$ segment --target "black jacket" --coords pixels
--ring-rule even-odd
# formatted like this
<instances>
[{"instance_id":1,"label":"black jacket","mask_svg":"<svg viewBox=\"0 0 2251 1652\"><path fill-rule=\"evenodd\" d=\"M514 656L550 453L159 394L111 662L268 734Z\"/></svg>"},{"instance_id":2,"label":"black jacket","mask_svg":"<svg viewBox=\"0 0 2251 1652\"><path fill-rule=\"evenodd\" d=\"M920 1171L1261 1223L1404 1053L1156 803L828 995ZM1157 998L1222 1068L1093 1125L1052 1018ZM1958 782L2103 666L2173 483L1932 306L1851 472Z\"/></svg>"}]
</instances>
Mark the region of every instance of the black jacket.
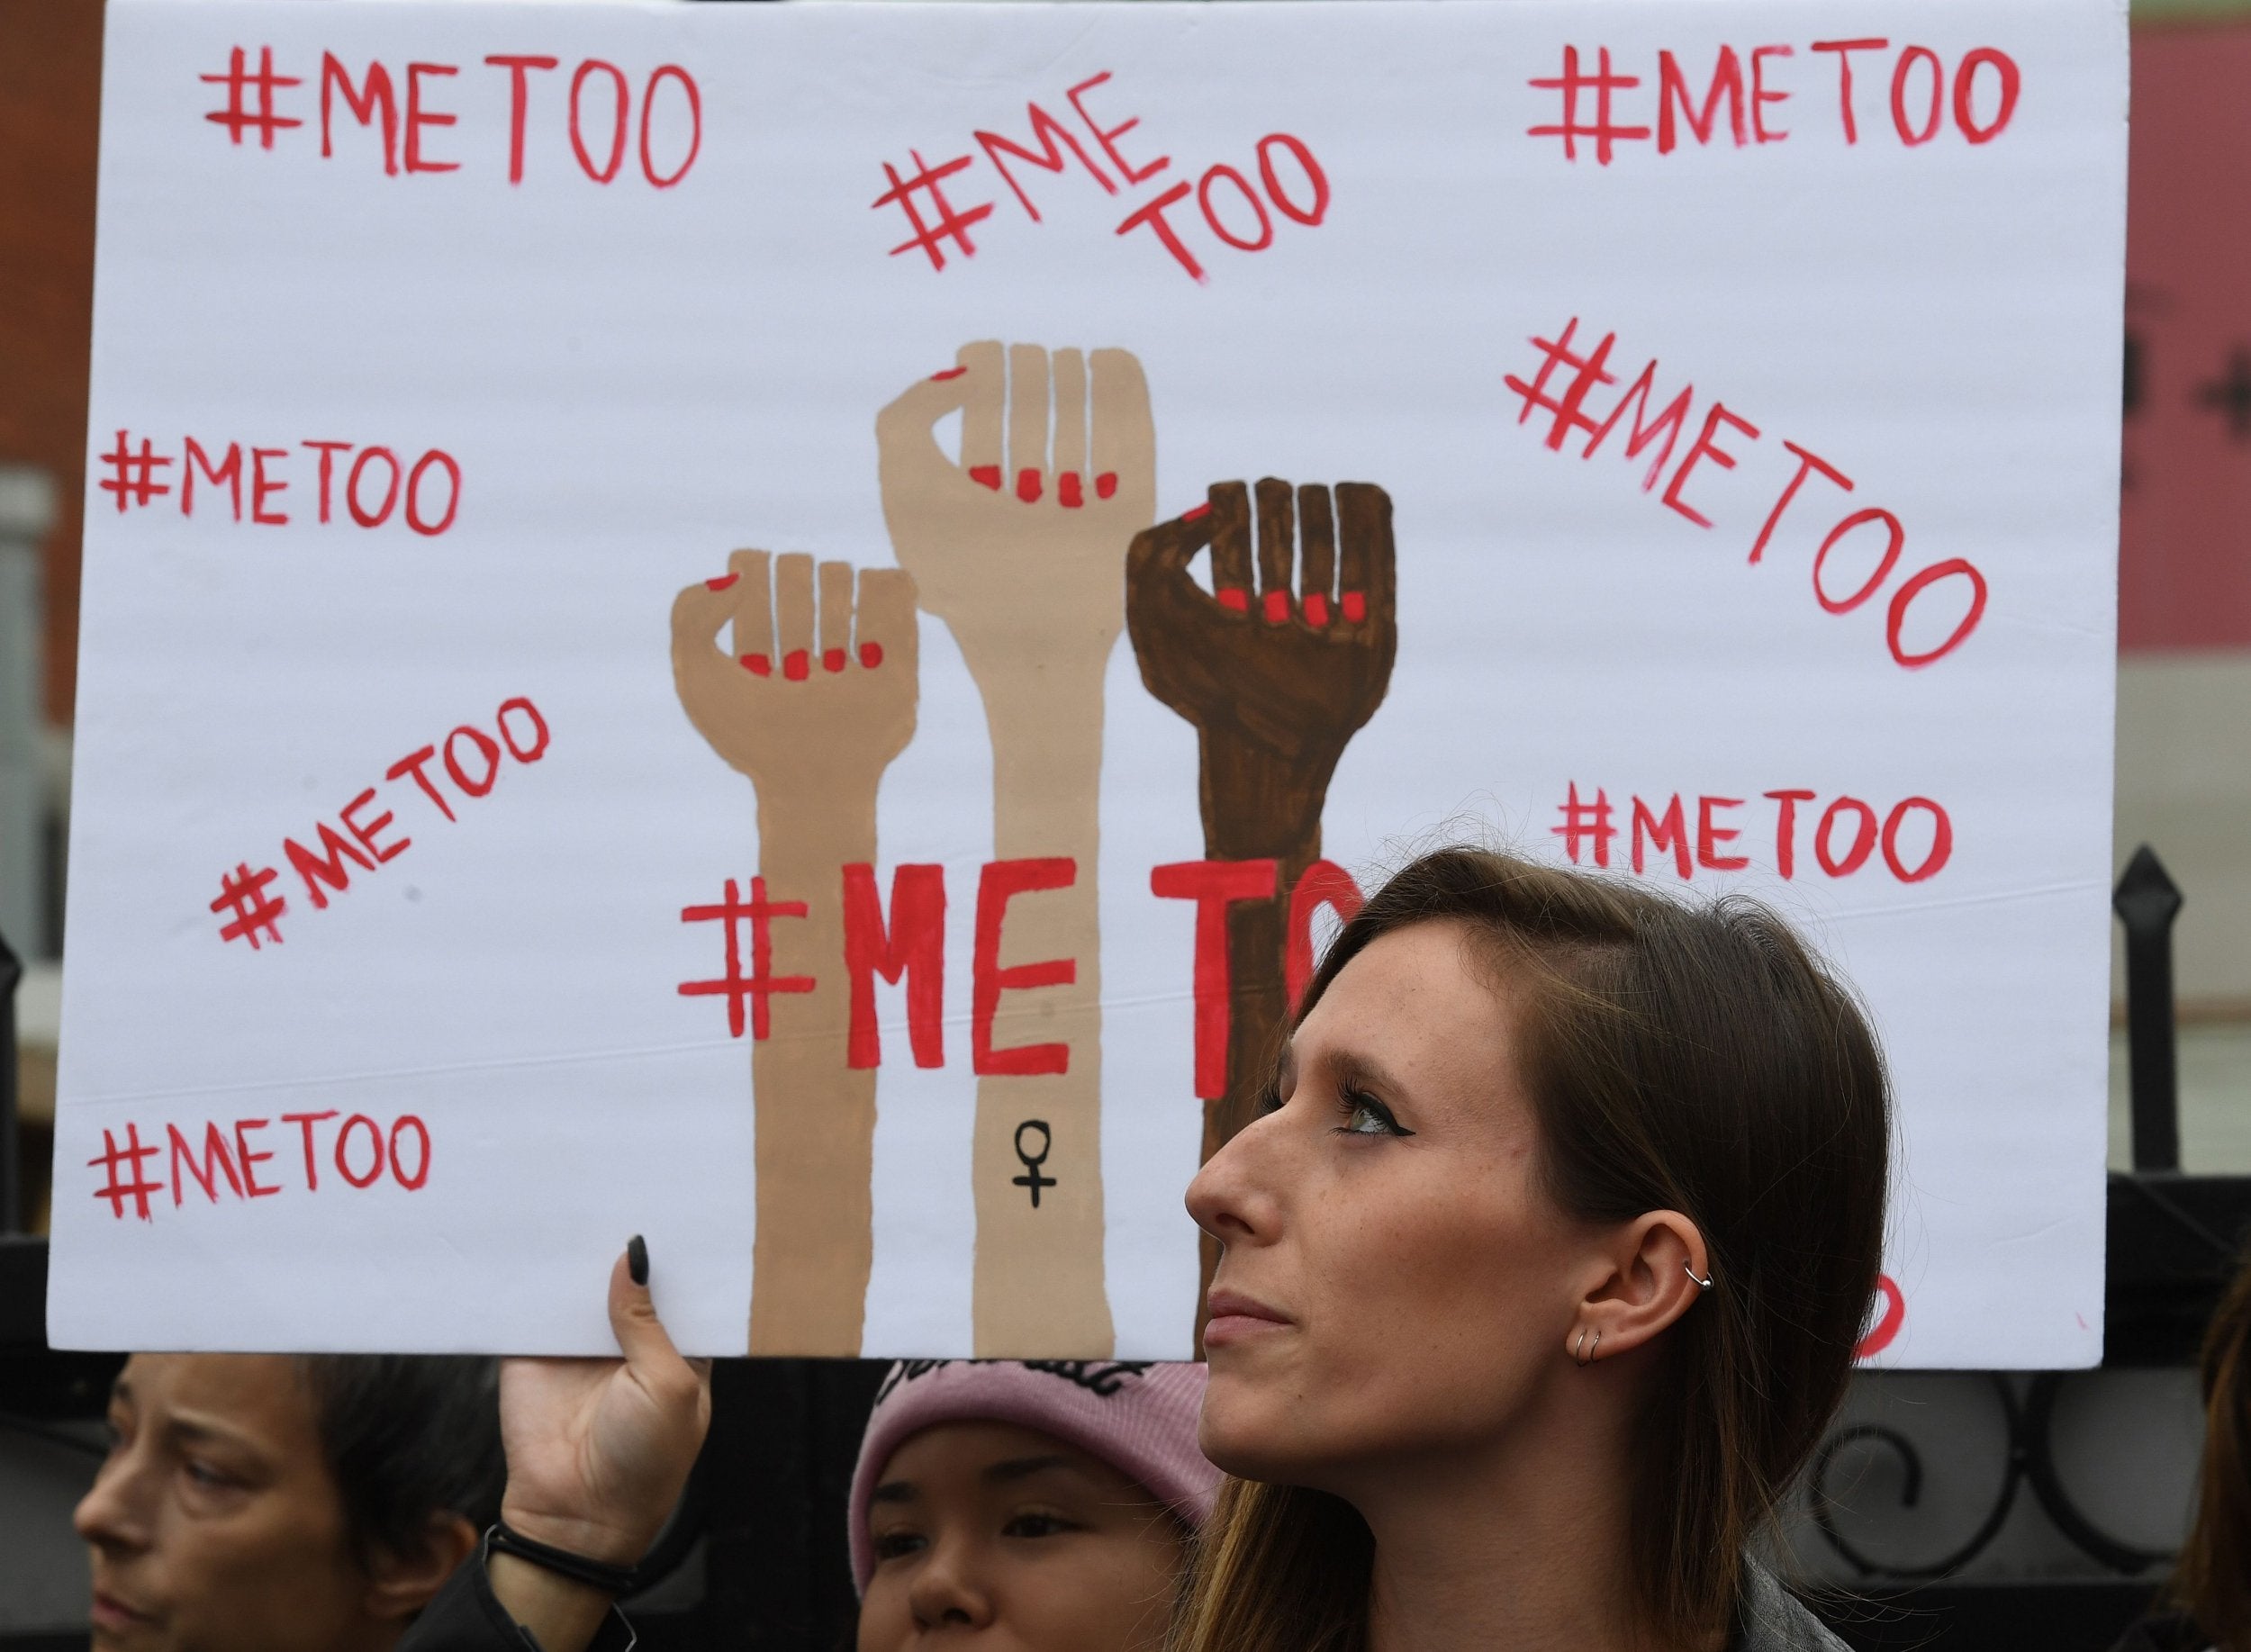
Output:
<instances>
[{"instance_id":1,"label":"black jacket","mask_svg":"<svg viewBox=\"0 0 2251 1652\"><path fill-rule=\"evenodd\" d=\"M515 1623L493 1595L482 1553L460 1566L423 1611L400 1644L399 1652L544 1652L532 1632ZM613 1606L607 1621L591 1646L590 1652L629 1652L637 1638L623 1616Z\"/></svg>"}]
</instances>

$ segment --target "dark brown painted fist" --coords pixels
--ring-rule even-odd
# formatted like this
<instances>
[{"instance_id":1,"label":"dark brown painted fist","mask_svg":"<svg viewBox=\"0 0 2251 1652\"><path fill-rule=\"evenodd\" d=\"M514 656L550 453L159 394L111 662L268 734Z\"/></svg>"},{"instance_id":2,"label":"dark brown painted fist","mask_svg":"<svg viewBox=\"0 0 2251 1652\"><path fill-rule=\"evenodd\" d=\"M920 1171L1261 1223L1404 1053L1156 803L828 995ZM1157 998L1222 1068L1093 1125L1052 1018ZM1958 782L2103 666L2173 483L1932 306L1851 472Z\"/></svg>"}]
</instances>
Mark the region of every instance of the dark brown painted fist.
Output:
<instances>
[{"instance_id":1,"label":"dark brown painted fist","mask_svg":"<svg viewBox=\"0 0 2251 1652\"><path fill-rule=\"evenodd\" d=\"M1143 678L1152 693L1200 729L1207 762L1264 773L1260 791L1304 790L1306 796L1244 798L1241 804L1262 814L1319 799L1347 743L1383 700L1397 648L1392 502L1382 487L1362 483L1298 486L1268 477L1251 489L1240 481L1211 484L1207 504L1142 532L1132 543L1127 562L1127 624ZM1207 593L1189 573L1189 562L1208 545L1215 588ZM1225 789L1225 774L1207 777Z\"/></svg>"}]
</instances>

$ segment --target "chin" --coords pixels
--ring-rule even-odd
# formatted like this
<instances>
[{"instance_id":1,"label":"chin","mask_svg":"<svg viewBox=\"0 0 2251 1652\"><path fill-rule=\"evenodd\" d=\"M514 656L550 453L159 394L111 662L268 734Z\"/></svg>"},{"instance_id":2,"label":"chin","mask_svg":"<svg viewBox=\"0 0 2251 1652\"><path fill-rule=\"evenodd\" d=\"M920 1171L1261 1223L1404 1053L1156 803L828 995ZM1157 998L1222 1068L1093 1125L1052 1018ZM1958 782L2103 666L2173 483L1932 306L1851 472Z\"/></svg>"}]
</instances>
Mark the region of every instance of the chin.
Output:
<instances>
[{"instance_id":1,"label":"chin","mask_svg":"<svg viewBox=\"0 0 2251 1652\"><path fill-rule=\"evenodd\" d=\"M1216 1366L1211 1372L1199 1418L1198 1444L1206 1458L1225 1473L1244 1479L1298 1483L1323 1455L1307 1427L1306 1407L1278 1382L1262 1380L1242 1371Z\"/></svg>"}]
</instances>

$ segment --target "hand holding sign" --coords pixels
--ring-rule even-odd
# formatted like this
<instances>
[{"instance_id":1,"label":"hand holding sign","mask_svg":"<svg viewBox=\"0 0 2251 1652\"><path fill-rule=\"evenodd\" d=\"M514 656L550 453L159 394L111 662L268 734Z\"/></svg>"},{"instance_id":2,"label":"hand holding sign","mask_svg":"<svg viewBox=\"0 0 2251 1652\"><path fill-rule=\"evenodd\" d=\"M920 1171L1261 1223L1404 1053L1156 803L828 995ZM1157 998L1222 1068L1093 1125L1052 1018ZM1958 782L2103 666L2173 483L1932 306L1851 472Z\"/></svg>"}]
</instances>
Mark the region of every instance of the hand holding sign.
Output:
<instances>
[{"instance_id":1,"label":"hand holding sign","mask_svg":"<svg viewBox=\"0 0 2251 1652\"><path fill-rule=\"evenodd\" d=\"M756 785L760 864L748 906L738 906L733 882L724 907L690 908L683 916L728 925L728 976L683 988L730 992L731 1026L741 1036L743 996L754 998L753 1077L758 1189L750 1350L856 1356L872 1251L871 1186L875 1074L848 1061L849 985L845 971L845 867L875 862L877 793L884 770L912 736L917 722L918 649L915 581L899 570L867 569L854 578L851 564L746 549L732 555L729 573L683 590L673 602L672 657L676 692L692 722L717 754ZM739 979L733 925L752 925L752 976ZM719 646L719 632L732 623L732 652Z\"/></svg>"},{"instance_id":2,"label":"hand holding sign","mask_svg":"<svg viewBox=\"0 0 2251 1652\"><path fill-rule=\"evenodd\" d=\"M637 1237L613 1268L609 1285L608 1313L623 1359L509 1359L501 1367L501 1425L509 1471L502 1512L504 1523L526 1538L603 1564L629 1567L640 1562L670 1515L701 1447L710 1414L710 1363L683 1360L657 1316L647 1286L648 1253ZM607 1611L607 1599L502 1554L490 1560L494 1593L510 1614L549 1647L585 1645Z\"/></svg>"},{"instance_id":3,"label":"hand holding sign","mask_svg":"<svg viewBox=\"0 0 2251 1652\"><path fill-rule=\"evenodd\" d=\"M973 1317L978 1354L1109 1354L1113 1334L1103 1286L1103 1226L1099 1156L1100 938L1097 889L1105 668L1123 620L1123 570L1127 545L1154 512L1154 438L1145 379L1132 354L979 343L962 348L955 366L909 388L877 416L882 508L899 563L915 576L924 607L947 622L981 691L992 749L996 858L1067 868L1068 878L1021 894L1008 924L1023 957L1051 961L1056 979L1035 1001L1044 1043L1068 1046L1062 1070L1030 1073L981 1064L973 1160L978 1222ZM1035 1208L1018 1187L1017 1129L1033 1117L1048 1132L1048 1194ZM957 411L963 419L959 465L939 448L933 426Z\"/></svg>"}]
</instances>

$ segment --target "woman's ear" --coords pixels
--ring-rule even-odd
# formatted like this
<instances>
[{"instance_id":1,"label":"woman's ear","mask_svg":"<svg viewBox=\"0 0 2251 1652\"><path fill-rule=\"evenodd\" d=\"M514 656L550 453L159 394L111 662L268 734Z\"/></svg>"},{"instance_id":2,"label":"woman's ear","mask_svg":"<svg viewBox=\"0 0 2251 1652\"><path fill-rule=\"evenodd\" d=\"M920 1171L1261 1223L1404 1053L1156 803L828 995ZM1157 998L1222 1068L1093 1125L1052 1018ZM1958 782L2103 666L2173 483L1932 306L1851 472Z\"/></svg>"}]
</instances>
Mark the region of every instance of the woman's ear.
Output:
<instances>
[{"instance_id":1,"label":"woman's ear","mask_svg":"<svg viewBox=\"0 0 2251 1652\"><path fill-rule=\"evenodd\" d=\"M1701 1232L1690 1218L1674 1210L1650 1212L1614 1230L1603 1250L1611 1268L1603 1281L1585 1296L1568 1333L1567 1350L1578 1364L1587 1365L1645 1345L1688 1312L1709 1289L1718 1287L1710 1271L1707 1250Z\"/></svg>"},{"instance_id":2,"label":"woman's ear","mask_svg":"<svg viewBox=\"0 0 2251 1652\"><path fill-rule=\"evenodd\" d=\"M481 1536L464 1516L449 1511L431 1514L420 1541L402 1553L378 1548L368 1564L367 1611L372 1618L384 1621L410 1620L425 1608L453 1572L476 1550Z\"/></svg>"}]
</instances>

